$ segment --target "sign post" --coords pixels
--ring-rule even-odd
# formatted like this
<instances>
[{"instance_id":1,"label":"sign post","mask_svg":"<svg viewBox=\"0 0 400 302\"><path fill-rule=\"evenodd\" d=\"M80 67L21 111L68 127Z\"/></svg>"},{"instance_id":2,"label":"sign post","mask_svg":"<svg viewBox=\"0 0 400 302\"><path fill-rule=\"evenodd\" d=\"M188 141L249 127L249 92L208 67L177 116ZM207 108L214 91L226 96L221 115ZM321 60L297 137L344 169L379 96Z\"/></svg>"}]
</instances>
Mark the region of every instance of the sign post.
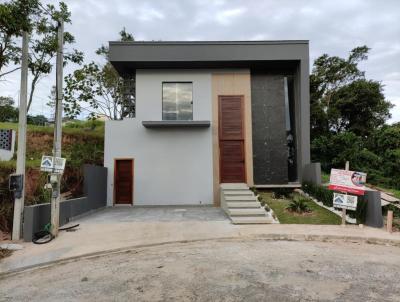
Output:
<instances>
[{"instance_id":1,"label":"sign post","mask_svg":"<svg viewBox=\"0 0 400 302\"><path fill-rule=\"evenodd\" d=\"M357 197L349 194L359 195L363 195L366 189L365 185L366 181L366 173L353 171L349 171L349 161L346 162L345 170L335 169L331 169L329 189L343 193L344 194L339 194L335 193L334 202L334 206L342 209L342 225L344 226L346 222L346 209L356 210L357 201ZM340 206L340 204L346 204L346 206ZM351 206L355 203L355 207Z\"/></svg>"},{"instance_id":2,"label":"sign post","mask_svg":"<svg viewBox=\"0 0 400 302\"><path fill-rule=\"evenodd\" d=\"M344 226L346 225L346 209L344 206L342 209L342 220L341 225ZM349 161L346 161L345 166L345 170L348 171L349 171ZM346 193L346 201L347 199L347 191Z\"/></svg>"}]
</instances>

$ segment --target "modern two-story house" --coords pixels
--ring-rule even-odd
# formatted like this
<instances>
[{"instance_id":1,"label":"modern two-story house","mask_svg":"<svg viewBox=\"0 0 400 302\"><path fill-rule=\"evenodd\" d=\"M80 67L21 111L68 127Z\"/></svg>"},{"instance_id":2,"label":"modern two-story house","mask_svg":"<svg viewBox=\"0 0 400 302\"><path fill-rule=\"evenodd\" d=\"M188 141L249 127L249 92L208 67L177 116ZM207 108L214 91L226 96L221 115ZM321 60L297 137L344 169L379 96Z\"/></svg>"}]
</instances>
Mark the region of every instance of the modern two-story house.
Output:
<instances>
[{"instance_id":1,"label":"modern two-story house","mask_svg":"<svg viewBox=\"0 0 400 302\"><path fill-rule=\"evenodd\" d=\"M302 179L303 169L310 161L309 114L309 41L232 41L164 42L110 42L110 61L123 78L135 78L135 114L122 120L106 122L104 166L108 168L108 205L126 204L141 205L219 205L220 183L244 183L250 186L270 187L298 184Z\"/></svg>"}]
</instances>

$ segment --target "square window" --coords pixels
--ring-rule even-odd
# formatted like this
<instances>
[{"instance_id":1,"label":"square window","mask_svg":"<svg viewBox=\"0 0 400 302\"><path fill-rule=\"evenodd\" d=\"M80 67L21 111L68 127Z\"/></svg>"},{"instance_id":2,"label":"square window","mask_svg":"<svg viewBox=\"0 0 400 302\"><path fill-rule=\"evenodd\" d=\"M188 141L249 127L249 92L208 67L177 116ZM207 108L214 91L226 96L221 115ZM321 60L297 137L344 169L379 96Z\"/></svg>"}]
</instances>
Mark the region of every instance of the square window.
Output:
<instances>
[{"instance_id":1,"label":"square window","mask_svg":"<svg viewBox=\"0 0 400 302\"><path fill-rule=\"evenodd\" d=\"M162 82L162 116L163 120L193 120L193 96L192 89L193 91L193 86L192 82Z\"/></svg>"}]
</instances>

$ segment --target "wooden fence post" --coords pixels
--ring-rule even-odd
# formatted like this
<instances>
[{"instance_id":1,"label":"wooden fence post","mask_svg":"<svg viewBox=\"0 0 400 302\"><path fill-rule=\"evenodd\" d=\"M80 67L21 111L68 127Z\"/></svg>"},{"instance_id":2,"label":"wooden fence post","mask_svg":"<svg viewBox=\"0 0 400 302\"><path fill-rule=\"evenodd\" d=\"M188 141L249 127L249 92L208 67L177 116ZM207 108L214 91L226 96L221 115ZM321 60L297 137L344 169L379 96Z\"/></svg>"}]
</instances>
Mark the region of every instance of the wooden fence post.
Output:
<instances>
[{"instance_id":1,"label":"wooden fence post","mask_svg":"<svg viewBox=\"0 0 400 302\"><path fill-rule=\"evenodd\" d=\"M393 216L393 211L389 210L387 213L387 231L390 233L392 233Z\"/></svg>"}]
</instances>

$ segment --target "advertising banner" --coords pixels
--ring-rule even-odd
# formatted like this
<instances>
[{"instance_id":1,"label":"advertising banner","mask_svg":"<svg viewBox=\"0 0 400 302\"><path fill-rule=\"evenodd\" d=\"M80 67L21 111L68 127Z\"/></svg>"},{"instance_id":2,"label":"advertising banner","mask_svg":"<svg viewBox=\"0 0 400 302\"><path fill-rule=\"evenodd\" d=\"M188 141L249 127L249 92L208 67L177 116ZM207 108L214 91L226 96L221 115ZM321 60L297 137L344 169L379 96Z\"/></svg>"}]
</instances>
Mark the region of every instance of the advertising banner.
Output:
<instances>
[{"instance_id":1,"label":"advertising banner","mask_svg":"<svg viewBox=\"0 0 400 302\"><path fill-rule=\"evenodd\" d=\"M363 195L366 189L365 185L366 181L366 173L346 170L335 169L331 169L329 189L332 190L347 193L358 195Z\"/></svg>"}]
</instances>

